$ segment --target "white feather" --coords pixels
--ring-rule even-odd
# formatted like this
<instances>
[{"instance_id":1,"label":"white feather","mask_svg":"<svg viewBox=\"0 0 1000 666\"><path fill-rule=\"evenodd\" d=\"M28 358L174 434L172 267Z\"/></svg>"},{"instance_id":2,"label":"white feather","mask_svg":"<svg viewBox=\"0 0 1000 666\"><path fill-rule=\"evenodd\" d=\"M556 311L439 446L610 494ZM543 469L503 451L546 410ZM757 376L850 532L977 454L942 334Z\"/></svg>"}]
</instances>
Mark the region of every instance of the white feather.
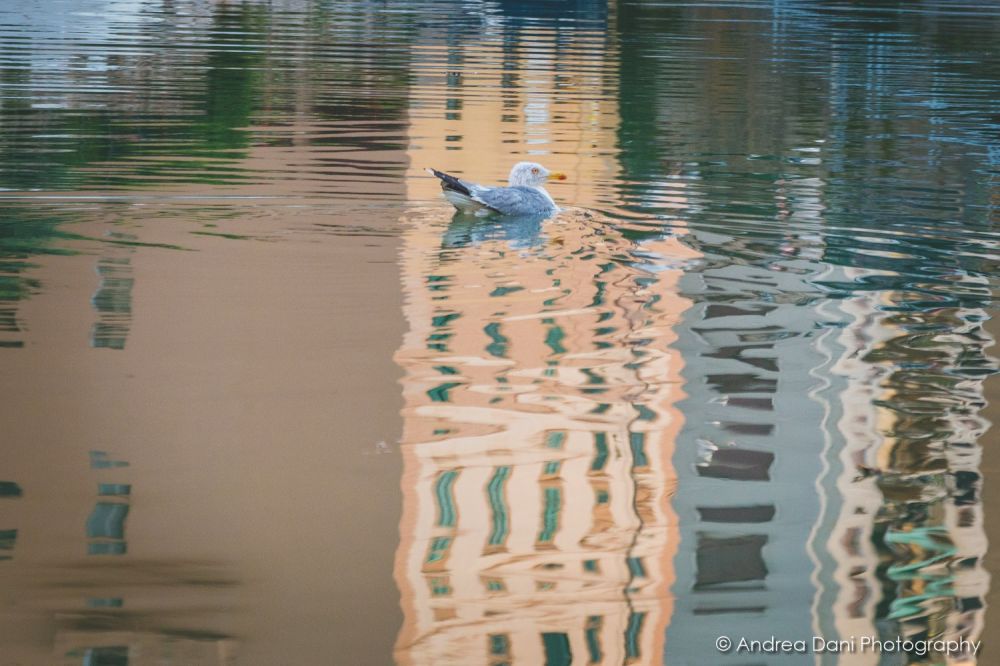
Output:
<instances>
[{"instance_id":1,"label":"white feather","mask_svg":"<svg viewBox=\"0 0 1000 666\"><path fill-rule=\"evenodd\" d=\"M443 196L458 209L466 211L475 211L484 208L484 204L468 196L453 190L443 190Z\"/></svg>"}]
</instances>

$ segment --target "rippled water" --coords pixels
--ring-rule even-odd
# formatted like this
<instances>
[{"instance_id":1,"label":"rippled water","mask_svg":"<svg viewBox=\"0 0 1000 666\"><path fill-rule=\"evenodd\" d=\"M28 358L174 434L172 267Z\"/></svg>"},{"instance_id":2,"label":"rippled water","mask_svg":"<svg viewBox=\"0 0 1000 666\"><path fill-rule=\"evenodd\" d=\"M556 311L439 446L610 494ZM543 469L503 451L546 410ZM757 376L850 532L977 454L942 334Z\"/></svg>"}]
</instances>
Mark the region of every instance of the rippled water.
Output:
<instances>
[{"instance_id":1,"label":"rippled water","mask_svg":"<svg viewBox=\"0 0 1000 666\"><path fill-rule=\"evenodd\" d=\"M1000 471L995 345L1000 248L1000 9L991 4L952 2L459 2L118 0L0 4L0 418L5 440L0 477L0 664L499 664L990 663L998 619L990 604L1000 512L987 472ZM570 175L549 189L566 210L552 219L507 222L453 216L425 166L493 183L524 158ZM862 637L985 641L979 654L862 651L786 656L717 651L717 636L794 639Z\"/></svg>"}]
</instances>

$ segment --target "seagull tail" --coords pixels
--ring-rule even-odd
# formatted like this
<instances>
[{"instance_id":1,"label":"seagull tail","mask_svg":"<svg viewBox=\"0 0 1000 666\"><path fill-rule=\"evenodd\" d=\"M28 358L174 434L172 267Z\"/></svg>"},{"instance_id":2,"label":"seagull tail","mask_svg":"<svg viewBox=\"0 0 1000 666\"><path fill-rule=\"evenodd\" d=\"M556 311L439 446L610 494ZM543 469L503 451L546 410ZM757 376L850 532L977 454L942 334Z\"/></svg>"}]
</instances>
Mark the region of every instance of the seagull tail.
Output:
<instances>
[{"instance_id":1,"label":"seagull tail","mask_svg":"<svg viewBox=\"0 0 1000 666\"><path fill-rule=\"evenodd\" d=\"M469 198L474 197L469 188L457 178L448 174L429 167L426 171L436 177L441 181L442 190L446 192L450 191L455 192Z\"/></svg>"}]
</instances>

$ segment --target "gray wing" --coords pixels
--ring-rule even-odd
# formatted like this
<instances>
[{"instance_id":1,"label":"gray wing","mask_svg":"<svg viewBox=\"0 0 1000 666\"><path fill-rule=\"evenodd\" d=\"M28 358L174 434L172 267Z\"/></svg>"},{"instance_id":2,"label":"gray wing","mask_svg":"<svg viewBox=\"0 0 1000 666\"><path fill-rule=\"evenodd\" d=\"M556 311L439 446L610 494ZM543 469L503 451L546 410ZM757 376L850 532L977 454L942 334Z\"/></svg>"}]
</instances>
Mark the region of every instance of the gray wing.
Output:
<instances>
[{"instance_id":1,"label":"gray wing","mask_svg":"<svg viewBox=\"0 0 1000 666\"><path fill-rule=\"evenodd\" d=\"M475 186L473 192L476 198L492 209L504 215L537 215L553 211L553 206L549 199L535 189L528 187L504 187L488 188L481 186Z\"/></svg>"}]
</instances>

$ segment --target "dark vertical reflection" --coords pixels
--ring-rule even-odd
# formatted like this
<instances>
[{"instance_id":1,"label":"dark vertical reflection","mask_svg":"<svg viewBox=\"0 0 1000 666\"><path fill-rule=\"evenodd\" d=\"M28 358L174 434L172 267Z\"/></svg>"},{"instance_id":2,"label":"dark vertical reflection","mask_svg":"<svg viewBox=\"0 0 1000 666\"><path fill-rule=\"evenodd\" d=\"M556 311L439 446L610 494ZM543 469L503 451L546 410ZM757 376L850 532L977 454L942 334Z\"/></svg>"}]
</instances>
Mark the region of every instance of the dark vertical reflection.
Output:
<instances>
[{"instance_id":1,"label":"dark vertical reflection","mask_svg":"<svg viewBox=\"0 0 1000 666\"><path fill-rule=\"evenodd\" d=\"M11 559L14 555L17 540L18 532L17 528L6 528L6 524L4 529L0 529L0 562ZM0 481L0 502L6 503L11 500L20 498L24 494L21 488L17 483L10 481Z\"/></svg>"},{"instance_id":2,"label":"dark vertical reflection","mask_svg":"<svg viewBox=\"0 0 1000 666\"><path fill-rule=\"evenodd\" d=\"M97 261L96 269L99 277L99 284L92 301L99 318L93 327L91 334L91 343L95 348L124 349L131 319L133 278L130 264L133 247L112 245L106 251L105 255ZM112 232L107 235L117 241L136 241L136 235L117 232Z\"/></svg>"},{"instance_id":3,"label":"dark vertical reflection","mask_svg":"<svg viewBox=\"0 0 1000 666\"><path fill-rule=\"evenodd\" d=\"M86 521L87 555L125 555L128 549L125 531L125 525L130 509L131 486L128 484L103 482L98 484L97 500ZM92 470L104 471L105 475L112 470L129 467L128 461L112 459L106 451L90 451L90 466Z\"/></svg>"}]
</instances>

